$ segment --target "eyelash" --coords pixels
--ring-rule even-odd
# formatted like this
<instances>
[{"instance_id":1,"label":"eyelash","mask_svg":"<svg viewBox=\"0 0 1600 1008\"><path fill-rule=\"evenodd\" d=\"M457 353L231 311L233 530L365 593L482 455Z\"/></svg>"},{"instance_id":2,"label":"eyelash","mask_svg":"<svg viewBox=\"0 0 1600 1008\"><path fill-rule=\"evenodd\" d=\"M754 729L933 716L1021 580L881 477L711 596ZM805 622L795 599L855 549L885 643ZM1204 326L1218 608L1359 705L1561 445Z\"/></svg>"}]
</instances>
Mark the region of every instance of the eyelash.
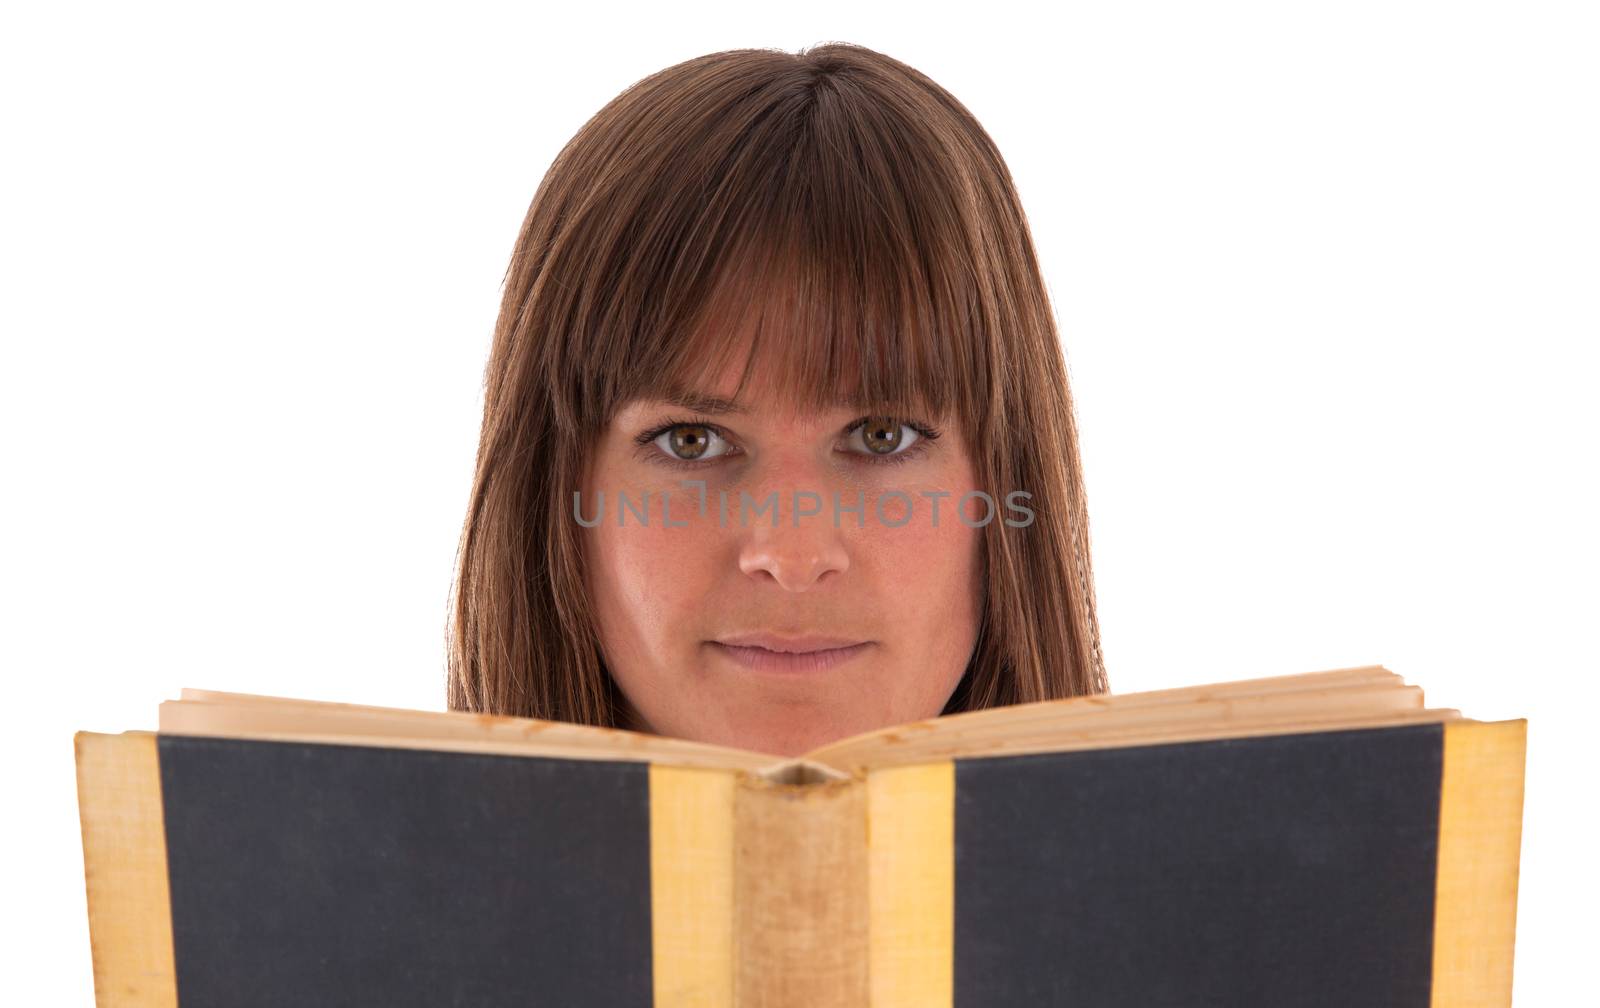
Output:
<instances>
[{"instance_id":1,"label":"eyelash","mask_svg":"<svg viewBox=\"0 0 1600 1008\"><path fill-rule=\"evenodd\" d=\"M635 437L635 443L647 449L649 461L674 468L698 469L727 456L720 456L707 460L678 459L655 449L652 443L663 434L678 427L695 426L707 428L731 443L726 433L719 425L700 419L670 419ZM865 455L870 465L891 465L900 464L923 455L940 435L938 430L912 420L900 419L899 423L918 432L919 439L908 449L888 455ZM844 429L843 434L848 436L877 416L865 416L854 421ZM862 455L866 453L852 452L849 454Z\"/></svg>"}]
</instances>

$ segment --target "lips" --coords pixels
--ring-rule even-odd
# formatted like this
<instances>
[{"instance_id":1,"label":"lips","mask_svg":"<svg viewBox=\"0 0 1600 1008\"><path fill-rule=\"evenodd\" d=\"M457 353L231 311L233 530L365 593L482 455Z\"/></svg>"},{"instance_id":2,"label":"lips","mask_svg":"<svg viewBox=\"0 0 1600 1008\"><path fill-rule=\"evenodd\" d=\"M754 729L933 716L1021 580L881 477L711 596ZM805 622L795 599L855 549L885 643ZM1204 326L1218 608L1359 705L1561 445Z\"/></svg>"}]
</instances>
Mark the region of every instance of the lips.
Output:
<instances>
[{"instance_id":1,"label":"lips","mask_svg":"<svg viewBox=\"0 0 1600 1008\"><path fill-rule=\"evenodd\" d=\"M759 648L774 652L796 654L846 648L865 643L862 639L815 635L785 636L764 632L756 632L724 636L712 642L732 647Z\"/></svg>"},{"instance_id":2,"label":"lips","mask_svg":"<svg viewBox=\"0 0 1600 1008\"><path fill-rule=\"evenodd\" d=\"M789 674L801 674L822 672L853 660L873 646L872 642L825 636L784 637L777 635L760 633L734 635L706 642L712 650L745 669L753 671Z\"/></svg>"}]
</instances>

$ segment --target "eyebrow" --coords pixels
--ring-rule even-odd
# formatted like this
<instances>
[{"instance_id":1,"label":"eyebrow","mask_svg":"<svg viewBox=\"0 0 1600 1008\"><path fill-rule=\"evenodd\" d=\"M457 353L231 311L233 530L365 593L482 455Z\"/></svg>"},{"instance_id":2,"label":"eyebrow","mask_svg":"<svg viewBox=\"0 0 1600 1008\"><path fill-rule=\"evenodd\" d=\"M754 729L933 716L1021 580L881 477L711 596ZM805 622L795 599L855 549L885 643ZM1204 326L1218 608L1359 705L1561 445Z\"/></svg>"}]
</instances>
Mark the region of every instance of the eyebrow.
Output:
<instances>
[{"instance_id":1,"label":"eyebrow","mask_svg":"<svg viewBox=\"0 0 1600 1008\"><path fill-rule=\"evenodd\" d=\"M690 390L673 389L664 391L659 394L660 401L698 412L714 415L736 414L740 415L749 413L747 408L727 399ZM859 402L847 396L841 395L831 401L835 407L843 409L858 409L863 408Z\"/></svg>"},{"instance_id":2,"label":"eyebrow","mask_svg":"<svg viewBox=\"0 0 1600 1008\"><path fill-rule=\"evenodd\" d=\"M717 415L730 414L743 414L749 411L729 400L688 390L675 389L661 393L662 401L694 411Z\"/></svg>"}]
</instances>

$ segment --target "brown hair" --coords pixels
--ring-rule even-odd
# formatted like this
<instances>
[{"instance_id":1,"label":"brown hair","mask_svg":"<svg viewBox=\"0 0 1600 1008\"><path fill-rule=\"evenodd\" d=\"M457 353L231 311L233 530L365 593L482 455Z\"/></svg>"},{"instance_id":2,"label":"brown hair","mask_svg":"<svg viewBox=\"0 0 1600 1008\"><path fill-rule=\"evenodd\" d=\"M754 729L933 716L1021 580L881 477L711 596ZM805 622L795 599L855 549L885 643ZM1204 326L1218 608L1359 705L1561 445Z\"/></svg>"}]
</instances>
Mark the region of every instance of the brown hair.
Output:
<instances>
[{"instance_id":1,"label":"brown hair","mask_svg":"<svg viewBox=\"0 0 1600 1008\"><path fill-rule=\"evenodd\" d=\"M594 444L620 404L667 389L697 389L727 363L734 336L752 333L745 378L766 344L790 401L811 409L832 406L843 395L886 416L911 415L914 406L961 423L982 486L997 502L1014 488L1030 492L1031 525L984 524L984 613L972 659L945 713L1105 691L1076 427L1063 355L1025 217L1000 152L970 112L935 82L902 62L858 45L831 43L798 51L739 49L693 58L642 79L607 104L561 150L534 195L513 250L485 377L485 402L475 474L452 593L447 692L451 709L626 727L629 709L605 666L583 577L580 526L568 515Z\"/></svg>"}]
</instances>

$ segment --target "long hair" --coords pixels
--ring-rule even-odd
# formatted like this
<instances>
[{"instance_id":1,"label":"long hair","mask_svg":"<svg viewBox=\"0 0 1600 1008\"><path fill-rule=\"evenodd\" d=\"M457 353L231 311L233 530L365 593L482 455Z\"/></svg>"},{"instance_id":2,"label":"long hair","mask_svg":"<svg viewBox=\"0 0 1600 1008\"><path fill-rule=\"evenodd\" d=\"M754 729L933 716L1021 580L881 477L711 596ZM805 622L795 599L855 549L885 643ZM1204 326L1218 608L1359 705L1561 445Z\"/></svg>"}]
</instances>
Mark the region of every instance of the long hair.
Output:
<instances>
[{"instance_id":1,"label":"long hair","mask_svg":"<svg viewBox=\"0 0 1600 1008\"><path fill-rule=\"evenodd\" d=\"M1107 691L1095 606L1077 431L1063 353L1024 214L1001 153L969 111L939 85L906 64L859 45L831 43L800 50L737 49L689 59L638 81L606 105L564 146L538 187L514 245L485 375L484 411L470 503L459 545L448 632L448 708L610 726L625 726L626 705L606 667L583 574L583 543L568 510L599 437L620 404L667 389L698 389L728 361L731 334L755 332L744 374L767 353L790 401L821 410L845 395L894 417L913 404L960 422L980 484L995 501L1021 488L1034 521L1018 528L997 519L984 524L982 620L970 662L944 713Z\"/></svg>"}]
</instances>

